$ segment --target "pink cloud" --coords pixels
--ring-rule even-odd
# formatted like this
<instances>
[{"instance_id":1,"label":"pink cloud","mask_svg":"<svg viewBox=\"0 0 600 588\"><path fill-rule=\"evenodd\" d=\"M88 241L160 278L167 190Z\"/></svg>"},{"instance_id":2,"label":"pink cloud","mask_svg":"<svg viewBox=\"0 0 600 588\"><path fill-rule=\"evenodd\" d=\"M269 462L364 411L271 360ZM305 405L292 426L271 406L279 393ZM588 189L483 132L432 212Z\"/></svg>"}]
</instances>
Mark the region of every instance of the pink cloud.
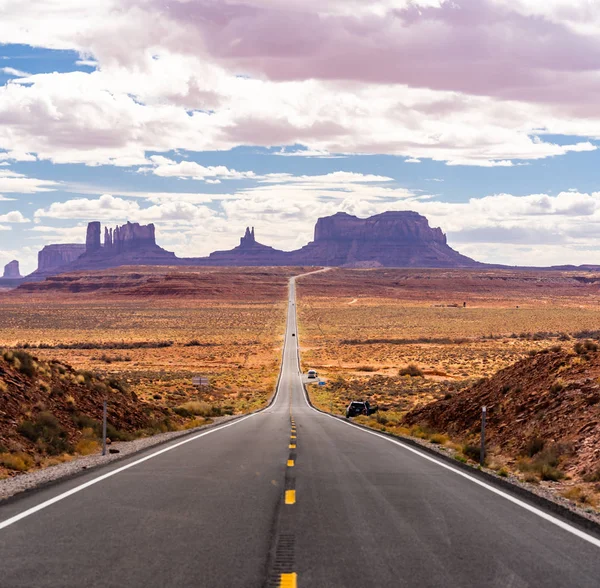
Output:
<instances>
[{"instance_id":1,"label":"pink cloud","mask_svg":"<svg viewBox=\"0 0 600 588\"><path fill-rule=\"evenodd\" d=\"M309 79L344 80L377 83L390 83L511 99L568 105L581 100L581 91L598 93L600 89L600 41L597 37L585 36L564 24L539 16L520 13L490 0L448 0L437 6L422 6L412 3L401 9L388 9L385 14L327 12L328 1L323 0L320 11L308 2L304 10L297 4L278 3L278 7L258 0L241 0L234 4L222 0L149 0L146 4L159 12L162 18L181 27L184 36L170 35L169 43L177 43L177 50L205 54L239 73L267 77L276 81ZM598 107L590 100L584 110L598 112Z\"/></svg>"}]
</instances>

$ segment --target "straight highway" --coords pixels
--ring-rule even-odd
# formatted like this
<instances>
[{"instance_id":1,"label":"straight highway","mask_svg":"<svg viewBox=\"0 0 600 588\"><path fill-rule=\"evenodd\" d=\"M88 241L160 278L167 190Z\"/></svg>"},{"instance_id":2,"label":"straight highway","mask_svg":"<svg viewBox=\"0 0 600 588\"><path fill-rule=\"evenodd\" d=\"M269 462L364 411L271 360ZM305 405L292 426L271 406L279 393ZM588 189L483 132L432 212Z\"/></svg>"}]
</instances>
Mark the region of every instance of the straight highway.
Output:
<instances>
[{"instance_id":1,"label":"straight highway","mask_svg":"<svg viewBox=\"0 0 600 588\"><path fill-rule=\"evenodd\" d=\"M598 587L600 583L600 541L577 527L408 446L312 409L307 402L300 375L295 305L296 279L290 281L287 324L281 372L276 397L267 409L166 445L0 505L0 588L75 587L341 587Z\"/></svg>"}]
</instances>

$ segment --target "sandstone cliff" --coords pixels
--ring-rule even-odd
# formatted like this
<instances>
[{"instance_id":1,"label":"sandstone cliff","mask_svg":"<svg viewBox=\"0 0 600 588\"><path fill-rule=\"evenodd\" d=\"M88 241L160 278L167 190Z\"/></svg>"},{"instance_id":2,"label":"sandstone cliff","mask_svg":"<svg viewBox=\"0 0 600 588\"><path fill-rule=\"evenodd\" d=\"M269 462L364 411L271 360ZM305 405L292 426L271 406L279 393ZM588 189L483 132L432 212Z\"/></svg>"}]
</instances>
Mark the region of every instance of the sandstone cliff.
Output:
<instances>
[{"instance_id":1,"label":"sandstone cliff","mask_svg":"<svg viewBox=\"0 0 600 588\"><path fill-rule=\"evenodd\" d=\"M360 219L346 213L338 213L332 216L319 219L316 226L314 241L289 255L295 264L364 267L476 267L482 265L450 248L447 243L444 233L438 228L431 228L426 218L418 213L410 211L399 211L380 214L366 219Z\"/></svg>"},{"instance_id":2,"label":"sandstone cliff","mask_svg":"<svg viewBox=\"0 0 600 588\"><path fill-rule=\"evenodd\" d=\"M85 251L85 245L81 244L52 244L44 247L38 254L38 267L37 272L42 273L46 273L68 265L81 256Z\"/></svg>"},{"instance_id":3,"label":"sandstone cliff","mask_svg":"<svg viewBox=\"0 0 600 588\"><path fill-rule=\"evenodd\" d=\"M101 243L102 228L100 222L92 222L88 224L85 251L82 256L69 266L66 271L93 269L100 269L125 265L159 265L178 264L174 253L166 251L157 245L155 239L155 228L153 224L145 225L128 222L124 225L109 229L105 227L104 234L104 244Z\"/></svg>"},{"instance_id":4,"label":"sandstone cliff","mask_svg":"<svg viewBox=\"0 0 600 588\"><path fill-rule=\"evenodd\" d=\"M18 279L22 277L20 273L19 267L19 263L16 259L7 264L4 268L3 278L8 279Z\"/></svg>"}]
</instances>

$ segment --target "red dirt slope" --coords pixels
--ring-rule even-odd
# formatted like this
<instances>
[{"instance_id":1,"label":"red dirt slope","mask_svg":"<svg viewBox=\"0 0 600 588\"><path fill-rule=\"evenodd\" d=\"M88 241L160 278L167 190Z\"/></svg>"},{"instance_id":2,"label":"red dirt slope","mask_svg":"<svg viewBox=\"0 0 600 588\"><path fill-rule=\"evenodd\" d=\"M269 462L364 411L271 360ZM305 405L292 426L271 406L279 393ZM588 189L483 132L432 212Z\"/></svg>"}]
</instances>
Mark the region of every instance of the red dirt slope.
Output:
<instances>
[{"instance_id":1,"label":"red dirt slope","mask_svg":"<svg viewBox=\"0 0 600 588\"><path fill-rule=\"evenodd\" d=\"M579 476L597 471L600 465L600 354L595 350L596 344L587 343L587 350L581 342L576 345L577 354L562 350L544 351L500 371L492 377L481 381L471 388L448 399L435 402L410 412L404 417L407 424L422 424L465 440L474 440L479 433L482 405L488 408L487 433L488 445L514 457L527 454L534 440L542 440L547 445L562 444L570 448L562 467L569 474Z\"/></svg>"}]
</instances>

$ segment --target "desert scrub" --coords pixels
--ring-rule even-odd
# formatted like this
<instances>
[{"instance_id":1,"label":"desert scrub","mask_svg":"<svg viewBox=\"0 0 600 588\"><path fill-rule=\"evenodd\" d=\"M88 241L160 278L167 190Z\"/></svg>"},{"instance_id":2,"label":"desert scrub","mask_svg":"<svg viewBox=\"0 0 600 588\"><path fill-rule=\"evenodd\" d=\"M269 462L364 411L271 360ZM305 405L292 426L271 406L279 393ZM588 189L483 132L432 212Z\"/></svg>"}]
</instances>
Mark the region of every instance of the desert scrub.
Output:
<instances>
[{"instance_id":1,"label":"desert scrub","mask_svg":"<svg viewBox=\"0 0 600 588\"><path fill-rule=\"evenodd\" d=\"M569 500L582 504L588 504L592 506L596 506L596 502L594 498L584 489L578 486L575 486L561 492L561 495Z\"/></svg>"},{"instance_id":2,"label":"desert scrub","mask_svg":"<svg viewBox=\"0 0 600 588\"><path fill-rule=\"evenodd\" d=\"M10 453L6 452L4 453L0 453L0 466L4 467L11 470L22 472L29 470L34 464L33 458L24 452Z\"/></svg>"},{"instance_id":3,"label":"desert scrub","mask_svg":"<svg viewBox=\"0 0 600 588\"><path fill-rule=\"evenodd\" d=\"M447 435L441 434L435 433L437 434L432 434L429 439L430 443L436 444L443 445L447 443L449 439Z\"/></svg>"},{"instance_id":4,"label":"desert scrub","mask_svg":"<svg viewBox=\"0 0 600 588\"><path fill-rule=\"evenodd\" d=\"M557 481L564 478L564 474L559 468L561 458L569 454L571 450L568 446L561 444L557 444L543 449L530 458L524 457L517 462L517 466L522 472L538 474L539 478L545 481Z\"/></svg>"},{"instance_id":5,"label":"desert scrub","mask_svg":"<svg viewBox=\"0 0 600 588\"><path fill-rule=\"evenodd\" d=\"M424 372L414 364L409 364L408 366L399 370L399 376L422 377Z\"/></svg>"},{"instance_id":6,"label":"desert scrub","mask_svg":"<svg viewBox=\"0 0 600 588\"><path fill-rule=\"evenodd\" d=\"M37 448L41 451L49 455L58 455L58 454L72 451L72 447L68 440L68 433L60 424L57 418L49 412L44 411L39 413L34 420L25 420L21 422L17 428L18 433L36 444Z\"/></svg>"},{"instance_id":7,"label":"desert scrub","mask_svg":"<svg viewBox=\"0 0 600 588\"><path fill-rule=\"evenodd\" d=\"M203 401L189 401L174 408L173 411L180 416L186 417L197 416L207 417L214 416L220 416L221 412L221 409Z\"/></svg>"}]
</instances>

